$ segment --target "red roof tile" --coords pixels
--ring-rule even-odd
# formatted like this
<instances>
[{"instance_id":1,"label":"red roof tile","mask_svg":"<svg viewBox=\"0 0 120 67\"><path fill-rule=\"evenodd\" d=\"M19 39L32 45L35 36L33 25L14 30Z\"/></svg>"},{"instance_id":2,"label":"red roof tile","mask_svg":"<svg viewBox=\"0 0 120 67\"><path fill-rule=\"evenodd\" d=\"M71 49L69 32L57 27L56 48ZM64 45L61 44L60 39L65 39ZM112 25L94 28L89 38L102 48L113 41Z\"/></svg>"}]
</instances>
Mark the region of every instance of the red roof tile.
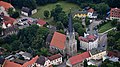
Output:
<instances>
[{"instance_id":1,"label":"red roof tile","mask_svg":"<svg viewBox=\"0 0 120 67\"><path fill-rule=\"evenodd\" d=\"M4 67L22 67L22 65L12 62L8 60L5 60L3 66Z\"/></svg>"},{"instance_id":2,"label":"red roof tile","mask_svg":"<svg viewBox=\"0 0 120 67\"><path fill-rule=\"evenodd\" d=\"M79 39L80 40L87 42L93 41L97 39L96 38L94 35L88 35L85 37L80 36Z\"/></svg>"},{"instance_id":3,"label":"red roof tile","mask_svg":"<svg viewBox=\"0 0 120 67\"><path fill-rule=\"evenodd\" d=\"M4 16L3 19L5 22L4 21L5 25L11 24L12 25L15 21L15 19L10 17Z\"/></svg>"},{"instance_id":4,"label":"red roof tile","mask_svg":"<svg viewBox=\"0 0 120 67\"><path fill-rule=\"evenodd\" d=\"M2 1L0 1L0 6L2 6L7 10L10 8L14 7L9 3Z\"/></svg>"},{"instance_id":5,"label":"red roof tile","mask_svg":"<svg viewBox=\"0 0 120 67\"><path fill-rule=\"evenodd\" d=\"M29 61L24 63L23 65L18 64L14 62L7 60L5 60L3 67L29 67L27 66L31 65L36 62L39 57L37 55L36 57Z\"/></svg>"},{"instance_id":6,"label":"red roof tile","mask_svg":"<svg viewBox=\"0 0 120 67\"><path fill-rule=\"evenodd\" d=\"M49 61L50 59L51 61L59 58L63 56L61 54L58 54L48 57Z\"/></svg>"},{"instance_id":7,"label":"red roof tile","mask_svg":"<svg viewBox=\"0 0 120 67\"><path fill-rule=\"evenodd\" d=\"M50 44L50 46L54 46L55 47L63 50L65 47L66 35L56 32L55 31L52 39L52 40Z\"/></svg>"},{"instance_id":8,"label":"red roof tile","mask_svg":"<svg viewBox=\"0 0 120 67\"><path fill-rule=\"evenodd\" d=\"M69 59L69 60L72 65L79 63L85 60L86 58L90 57L90 55L88 51L86 52L85 52L81 54L74 56L70 58Z\"/></svg>"},{"instance_id":9,"label":"red roof tile","mask_svg":"<svg viewBox=\"0 0 120 67\"><path fill-rule=\"evenodd\" d=\"M91 8L87 11L90 12L94 12L94 9Z\"/></svg>"},{"instance_id":10,"label":"red roof tile","mask_svg":"<svg viewBox=\"0 0 120 67\"><path fill-rule=\"evenodd\" d=\"M22 67L28 67L30 65L34 64L37 60L39 57L37 56L33 58L31 58L33 59L23 64Z\"/></svg>"},{"instance_id":11,"label":"red roof tile","mask_svg":"<svg viewBox=\"0 0 120 67\"><path fill-rule=\"evenodd\" d=\"M46 24L46 22L44 20L40 19L38 20L38 24L40 24L42 26Z\"/></svg>"}]
</instances>

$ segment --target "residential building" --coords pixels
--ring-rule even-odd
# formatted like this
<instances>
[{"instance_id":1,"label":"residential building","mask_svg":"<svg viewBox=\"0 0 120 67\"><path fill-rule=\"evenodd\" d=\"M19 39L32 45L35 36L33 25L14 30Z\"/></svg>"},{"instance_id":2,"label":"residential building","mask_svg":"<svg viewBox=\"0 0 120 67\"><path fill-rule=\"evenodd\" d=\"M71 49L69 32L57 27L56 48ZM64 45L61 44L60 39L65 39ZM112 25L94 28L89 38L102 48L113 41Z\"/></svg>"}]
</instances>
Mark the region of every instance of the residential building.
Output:
<instances>
[{"instance_id":1,"label":"residential building","mask_svg":"<svg viewBox=\"0 0 120 67\"><path fill-rule=\"evenodd\" d=\"M15 12L15 10L14 7L9 3L2 1L0 1L0 6L4 7L7 12L9 8L13 8Z\"/></svg>"},{"instance_id":2,"label":"residential building","mask_svg":"<svg viewBox=\"0 0 120 67\"><path fill-rule=\"evenodd\" d=\"M120 9L118 8L111 8L110 13L110 20L117 19L120 21Z\"/></svg>"},{"instance_id":3,"label":"residential building","mask_svg":"<svg viewBox=\"0 0 120 67\"><path fill-rule=\"evenodd\" d=\"M93 48L97 48L98 46L98 37L94 35L90 34L84 34L84 37L80 36L79 38L80 44L80 48L84 50L92 50Z\"/></svg>"},{"instance_id":4,"label":"residential building","mask_svg":"<svg viewBox=\"0 0 120 67\"><path fill-rule=\"evenodd\" d=\"M36 63L36 67L50 67L51 65L51 63L49 59L43 56L41 56L37 59Z\"/></svg>"},{"instance_id":5,"label":"residential building","mask_svg":"<svg viewBox=\"0 0 120 67\"><path fill-rule=\"evenodd\" d=\"M37 21L37 25L40 26L42 26L46 24L46 22L44 20L40 19Z\"/></svg>"},{"instance_id":6,"label":"residential building","mask_svg":"<svg viewBox=\"0 0 120 67\"><path fill-rule=\"evenodd\" d=\"M18 22L13 18L7 16L3 16L3 23L2 28L5 29L12 26Z\"/></svg>"},{"instance_id":7,"label":"residential building","mask_svg":"<svg viewBox=\"0 0 120 67\"><path fill-rule=\"evenodd\" d=\"M90 18L94 18L93 19L97 18L97 14L94 10L94 9L91 8L89 9L88 10L87 16Z\"/></svg>"},{"instance_id":8,"label":"residential building","mask_svg":"<svg viewBox=\"0 0 120 67\"><path fill-rule=\"evenodd\" d=\"M4 15L5 16L9 16L9 15L6 10L5 12L5 8L2 6L0 6L0 16Z\"/></svg>"},{"instance_id":9,"label":"residential building","mask_svg":"<svg viewBox=\"0 0 120 67\"><path fill-rule=\"evenodd\" d=\"M87 13L89 12L86 11L75 11L73 15L74 19L76 17L83 18L87 17Z\"/></svg>"},{"instance_id":10,"label":"residential building","mask_svg":"<svg viewBox=\"0 0 120 67\"><path fill-rule=\"evenodd\" d=\"M29 16L35 14L37 11L37 9L31 9L27 7L22 7L21 12L22 15Z\"/></svg>"},{"instance_id":11,"label":"residential building","mask_svg":"<svg viewBox=\"0 0 120 67\"><path fill-rule=\"evenodd\" d=\"M87 52L89 51L85 52L81 54L79 54L68 59L66 63L67 66L72 67L84 67L84 63L83 65L84 60L89 58L90 56L89 52Z\"/></svg>"},{"instance_id":12,"label":"residential building","mask_svg":"<svg viewBox=\"0 0 120 67\"><path fill-rule=\"evenodd\" d=\"M26 52L20 52L18 53L14 54L16 55L11 55L5 58L5 60L3 64L3 67L31 67L35 66L35 63L39 57L38 56L34 57L30 56L32 55Z\"/></svg>"},{"instance_id":13,"label":"residential building","mask_svg":"<svg viewBox=\"0 0 120 67\"><path fill-rule=\"evenodd\" d=\"M102 59L106 54L107 56L107 54L106 50L98 49L95 48L95 49L90 50L89 52L91 57L89 59L99 60Z\"/></svg>"},{"instance_id":14,"label":"residential building","mask_svg":"<svg viewBox=\"0 0 120 67\"><path fill-rule=\"evenodd\" d=\"M66 34L67 35L56 32L54 32L54 34L50 44L50 48L51 52L60 51L63 55L67 55L69 57L75 55L76 55L77 51L77 40L75 40L75 34L72 24L72 16L70 13L68 24L69 23L68 25L68 29Z\"/></svg>"},{"instance_id":15,"label":"residential building","mask_svg":"<svg viewBox=\"0 0 120 67\"><path fill-rule=\"evenodd\" d=\"M57 54L53 55L47 58L50 60L50 61L52 65L58 65L62 63L62 55L60 54Z\"/></svg>"}]
</instances>

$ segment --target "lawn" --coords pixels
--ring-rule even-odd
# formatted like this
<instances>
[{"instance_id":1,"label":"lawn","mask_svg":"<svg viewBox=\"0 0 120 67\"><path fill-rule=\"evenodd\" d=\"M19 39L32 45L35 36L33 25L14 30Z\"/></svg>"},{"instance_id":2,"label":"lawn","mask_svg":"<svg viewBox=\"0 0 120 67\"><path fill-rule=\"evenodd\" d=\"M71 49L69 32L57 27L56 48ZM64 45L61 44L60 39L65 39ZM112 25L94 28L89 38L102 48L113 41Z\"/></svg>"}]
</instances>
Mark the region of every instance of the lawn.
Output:
<instances>
[{"instance_id":1,"label":"lawn","mask_svg":"<svg viewBox=\"0 0 120 67\"><path fill-rule=\"evenodd\" d=\"M63 9L65 12L69 12L69 9L72 8L72 10L79 9L81 8L77 5L72 3L70 3L63 1L59 1L59 2L45 5L44 6L40 6L36 9L38 9L38 12L30 17L36 18L40 18L44 19L44 15L43 14L45 10L49 10L50 11L54 8L56 8L54 7L58 4L60 4ZM49 20L48 18L47 20Z\"/></svg>"},{"instance_id":2,"label":"lawn","mask_svg":"<svg viewBox=\"0 0 120 67\"><path fill-rule=\"evenodd\" d=\"M102 33L114 27L110 24L112 23L106 23L106 24L100 27L99 29L99 33Z\"/></svg>"}]
</instances>

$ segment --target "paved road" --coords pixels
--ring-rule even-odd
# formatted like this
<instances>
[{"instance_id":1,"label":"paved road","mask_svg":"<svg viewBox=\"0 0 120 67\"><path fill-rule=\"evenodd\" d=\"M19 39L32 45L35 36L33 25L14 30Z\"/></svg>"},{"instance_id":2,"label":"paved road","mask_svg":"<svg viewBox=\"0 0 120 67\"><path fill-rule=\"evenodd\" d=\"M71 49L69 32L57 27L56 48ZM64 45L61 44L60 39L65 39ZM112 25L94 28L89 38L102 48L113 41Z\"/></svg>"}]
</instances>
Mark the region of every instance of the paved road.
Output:
<instances>
[{"instance_id":1,"label":"paved road","mask_svg":"<svg viewBox=\"0 0 120 67\"><path fill-rule=\"evenodd\" d=\"M58 66L56 67L66 67L66 62L64 62Z\"/></svg>"},{"instance_id":2,"label":"paved road","mask_svg":"<svg viewBox=\"0 0 120 67\"><path fill-rule=\"evenodd\" d=\"M102 34L104 35L99 35L99 48L106 50L107 46L107 34Z\"/></svg>"}]
</instances>

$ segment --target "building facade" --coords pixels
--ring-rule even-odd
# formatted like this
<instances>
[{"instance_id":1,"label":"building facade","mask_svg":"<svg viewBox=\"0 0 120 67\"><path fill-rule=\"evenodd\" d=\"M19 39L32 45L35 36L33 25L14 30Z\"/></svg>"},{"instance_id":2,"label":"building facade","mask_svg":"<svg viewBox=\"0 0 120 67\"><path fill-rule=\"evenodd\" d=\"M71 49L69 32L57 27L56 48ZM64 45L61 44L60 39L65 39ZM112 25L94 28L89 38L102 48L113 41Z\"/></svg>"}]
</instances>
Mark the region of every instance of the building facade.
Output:
<instances>
[{"instance_id":1,"label":"building facade","mask_svg":"<svg viewBox=\"0 0 120 67\"><path fill-rule=\"evenodd\" d=\"M77 40L75 40L75 34L72 24L72 16L70 13L68 24L69 22L68 27L68 29L66 34L67 35L56 32L54 34L52 40L50 44L50 50L54 51L53 52L57 50L61 52L63 55L68 55L66 56L70 57L74 55L77 53Z\"/></svg>"},{"instance_id":2,"label":"building facade","mask_svg":"<svg viewBox=\"0 0 120 67\"><path fill-rule=\"evenodd\" d=\"M110 13L110 20L117 19L120 21L120 9L118 8L111 8Z\"/></svg>"},{"instance_id":3,"label":"building facade","mask_svg":"<svg viewBox=\"0 0 120 67\"><path fill-rule=\"evenodd\" d=\"M91 35L87 34L89 35L84 35L84 37L80 36L79 38L80 42L80 48L84 50L92 50L93 48L97 48L98 46L98 37L94 36L96 35Z\"/></svg>"}]
</instances>

